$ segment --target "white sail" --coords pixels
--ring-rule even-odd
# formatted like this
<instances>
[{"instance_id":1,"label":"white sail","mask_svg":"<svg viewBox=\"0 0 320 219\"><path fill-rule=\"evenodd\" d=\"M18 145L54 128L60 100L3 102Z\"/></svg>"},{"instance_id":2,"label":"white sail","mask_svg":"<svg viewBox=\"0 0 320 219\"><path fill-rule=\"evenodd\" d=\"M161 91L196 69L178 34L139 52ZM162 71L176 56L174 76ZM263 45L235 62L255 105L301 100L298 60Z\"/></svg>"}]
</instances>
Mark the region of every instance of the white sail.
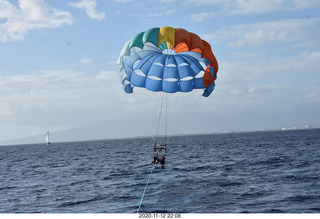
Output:
<instances>
[{"instance_id":1,"label":"white sail","mask_svg":"<svg viewBox=\"0 0 320 219\"><path fill-rule=\"evenodd\" d=\"M49 130L46 135L46 142L48 146L50 143Z\"/></svg>"}]
</instances>

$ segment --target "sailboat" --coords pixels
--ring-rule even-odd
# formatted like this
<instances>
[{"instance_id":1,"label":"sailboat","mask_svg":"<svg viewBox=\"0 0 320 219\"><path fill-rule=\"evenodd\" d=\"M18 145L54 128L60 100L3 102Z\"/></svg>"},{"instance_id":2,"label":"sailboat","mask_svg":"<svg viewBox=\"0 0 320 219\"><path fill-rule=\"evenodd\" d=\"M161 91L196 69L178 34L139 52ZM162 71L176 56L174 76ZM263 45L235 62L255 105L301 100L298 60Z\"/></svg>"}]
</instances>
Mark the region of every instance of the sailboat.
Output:
<instances>
[{"instance_id":1,"label":"sailboat","mask_svg":"<svg viewBox=\"0 0 320 219\"><path fill-rule=\"evenodd\" d=\"M47 145L52 144L50 143L49 130L46 135L46 141Z\"/></svg>"}]
</instances>

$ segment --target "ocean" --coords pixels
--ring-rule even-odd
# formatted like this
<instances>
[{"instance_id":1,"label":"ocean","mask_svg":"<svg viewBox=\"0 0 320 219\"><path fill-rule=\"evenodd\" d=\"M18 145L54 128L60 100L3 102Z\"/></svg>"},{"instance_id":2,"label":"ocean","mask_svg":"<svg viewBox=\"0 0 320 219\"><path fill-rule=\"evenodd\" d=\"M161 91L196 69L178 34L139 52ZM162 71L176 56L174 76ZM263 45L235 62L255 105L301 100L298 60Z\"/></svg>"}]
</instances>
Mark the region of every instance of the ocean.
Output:
<instances>
[{"instance_id":1,"label":"ocean","mask_svg":"<svg viewBox=\"0 0 320 219\"><path fill-rule=\"evenodd\" d=\"M155 164L139 213L309 213L320 213L320 129L306 129L304 130L272 131L178 136L169 138L166 165ZM151 138L125 139L76 142L54 143L48 146L44 144L5 146L0 146L0 213L136 213L152 167L153 143Z\"/></svg>"}]
</instances>

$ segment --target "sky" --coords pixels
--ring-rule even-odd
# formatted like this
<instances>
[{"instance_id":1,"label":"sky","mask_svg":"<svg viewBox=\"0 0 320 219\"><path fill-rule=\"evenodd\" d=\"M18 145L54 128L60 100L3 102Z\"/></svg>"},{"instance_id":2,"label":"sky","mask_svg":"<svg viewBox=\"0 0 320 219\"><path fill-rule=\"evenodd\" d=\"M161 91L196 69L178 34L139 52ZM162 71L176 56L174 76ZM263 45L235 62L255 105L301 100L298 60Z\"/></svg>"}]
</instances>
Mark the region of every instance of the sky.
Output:
<instances>
[{"instance_id":1,"label":"sky","mask_svg":"<svg viewBox=\"0 0 320 219\"><path fill-rule=\"evenodd\" d=\"M192 103L171 110L170 121L174 124L181 124L172 134L195 133L211 133L225 131L244 131L288 128L309 125L320 127L320 0L144 0L80 0L59 1L51 0L0 0L0 141L42 134L48 131L54 132L75 129L84 130L71 140L99 138L127 137L152 135L153 120L158 116L150 115L151 108L158 111L158 92L154 95L142 93L126 94L118 78L117 60L125 43L137 34L150 28L168 26L185 29L198 35L210 44L219 64L219 70L215 89L209 97L195 98ZM95 137L94 131L102 133ZM147 117L152 117L149 122Z\"/></svg>"}]
</instances>

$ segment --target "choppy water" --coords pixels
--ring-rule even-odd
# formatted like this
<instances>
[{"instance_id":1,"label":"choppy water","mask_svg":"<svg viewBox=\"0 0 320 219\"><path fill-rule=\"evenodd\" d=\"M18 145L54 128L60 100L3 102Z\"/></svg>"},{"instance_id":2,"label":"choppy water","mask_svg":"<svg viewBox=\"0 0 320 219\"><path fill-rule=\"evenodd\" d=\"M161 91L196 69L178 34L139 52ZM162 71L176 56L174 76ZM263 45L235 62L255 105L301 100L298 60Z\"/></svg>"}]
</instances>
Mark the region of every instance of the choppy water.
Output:
<instances>
[{"instance_id":1,"label":"choppy water","mask_svg":"<svg viewBox=\"0 0 320 219\"><path fill-rule=\"evenodd\" d=\"M223 213L232 212L237 213L246 212L273 213L320 212L320 129L306 130L260 132L170 137L169 152L163 169L160 164L154 169L140 212ZM6 146L0 147L0 213L33 213L38 212L49 213L132 213L136 212L152 166L152 139L123 139L115 140L63 143L58 143L47 146L43 144L33 145Z\"/></svg>"}]
</instances>

